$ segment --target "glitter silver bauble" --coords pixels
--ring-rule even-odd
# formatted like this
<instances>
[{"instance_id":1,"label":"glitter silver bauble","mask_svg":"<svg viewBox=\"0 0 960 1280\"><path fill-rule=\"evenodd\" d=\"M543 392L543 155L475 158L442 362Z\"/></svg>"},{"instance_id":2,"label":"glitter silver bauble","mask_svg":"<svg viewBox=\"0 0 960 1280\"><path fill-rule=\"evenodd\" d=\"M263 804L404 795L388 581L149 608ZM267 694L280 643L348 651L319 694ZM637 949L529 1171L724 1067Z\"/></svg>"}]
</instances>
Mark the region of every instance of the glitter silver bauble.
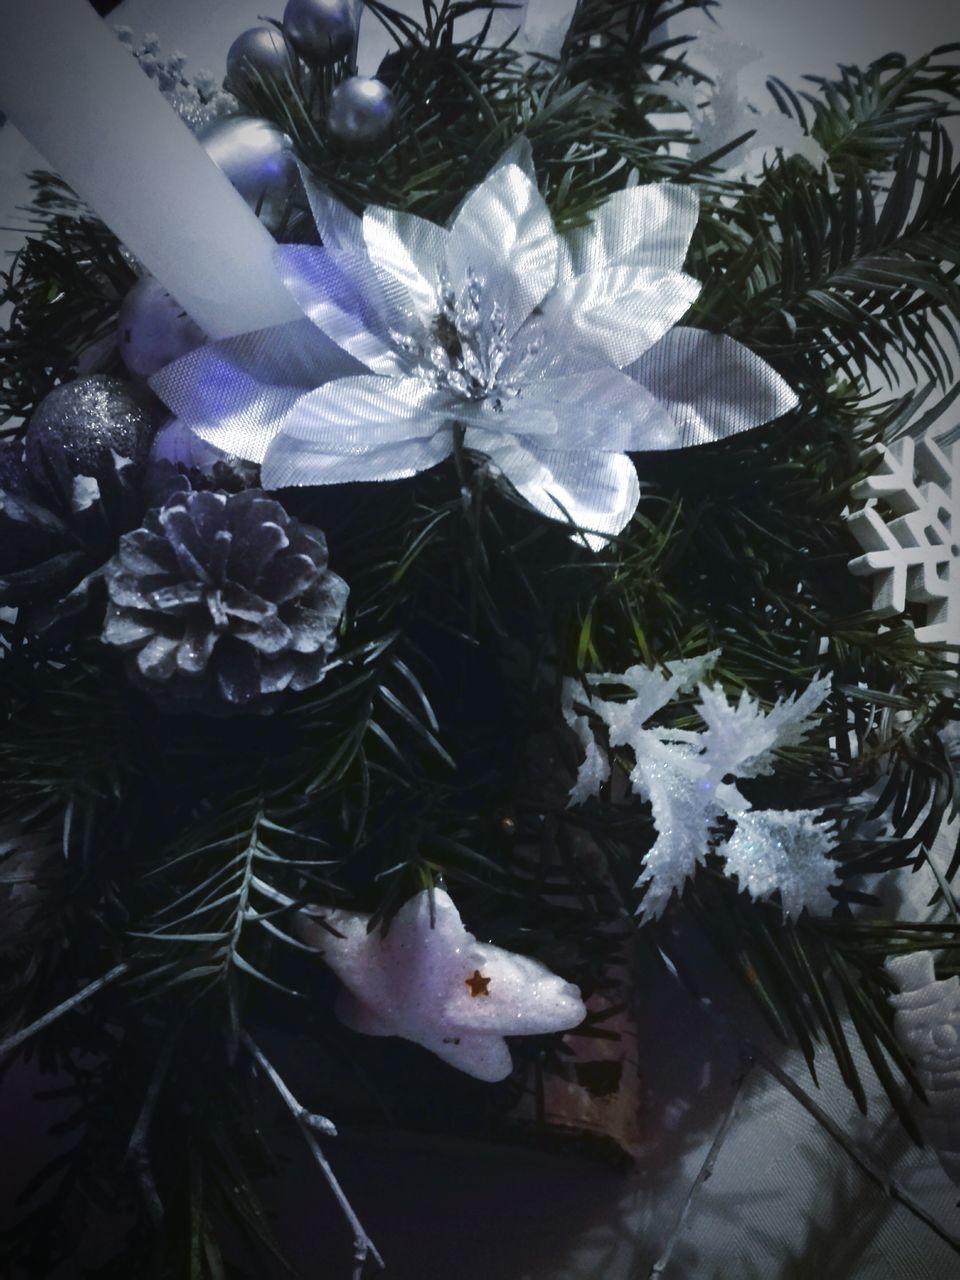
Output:
<instances>
[{"instance_id":1,"label":"glitter silver bauble","mask_svg":"<svg viewBox=\"0 0 960 1280\"><path fill-rule=\"evenodd\" d=\"M383 141L393 126L396 113L395 99L389 88L380 81L369 77L354 76L341 83L330 96L327 111L327 130L330 138L343 147L366 148Z\"/></svg>"},{"instance_id":2,"label":"glitter silver bauble","mask_svg":"<svg viewBox=\"0 0 960 1280\"><path fill-rule=\"evenodd\" d=\"M30 419L25 433L25 458L27 467L35 481L47 487L61 487L66 476L100 477L115 470L118 457L140 465L147 457L153 434L153 423L149 414L122 380L98 374L79 378L54 389L39 404Z\"/></svg>"},{"instance_id":3,"label":"glitter silver bauble","mask_svg":"<svg viewBox=\"0 0 960 1280\"><path fill-rule=\"evenodd\" d=\"M274 27L261 26L249 29L240 34L230 47L227 55L225 87L232 92L241 94L260 91L265 81L283 87L293 73L293 63L284 36Z\"/></svg>"},{"instance_id":4,"label":"glitter silver bauble","mask_svg":"<svg viewBox=\"0 0 960 1280\"><path fill-rule=\"evenodd\" d=\"M282 223L298 179L298 173L291 141L286 135L264 120L248 117L238 117L217 122L199 134L199 140L210 157L225 174L247 203L256 211L269 230L276 231Z\"/></svg>"},{"instance_id":5,"label":"glitter silver bauble","mask_svg":"<svg viewBox=\"0 0 960 1280\"><path fill-rule=\"evenodd\" d=\"M283 17L284 32L299 55L311 66L326 65L347 56L352 52L358 29L361 5L361 0L288 0Z\"/></svg>"},{"instance_id":6,"label":"glitter silver bauble","mask_svg":"<svg viewBox=\"0 0 960 1280\"><path fill-rule=\"evenodd\" d=\"M204 343L205 335L198 325L186 314L170 293L151 276L144 276L130 289L121 306L117 324L117 344L122 359L129 372L145 380L161 368Z\"/></svg>"}]
</instances>

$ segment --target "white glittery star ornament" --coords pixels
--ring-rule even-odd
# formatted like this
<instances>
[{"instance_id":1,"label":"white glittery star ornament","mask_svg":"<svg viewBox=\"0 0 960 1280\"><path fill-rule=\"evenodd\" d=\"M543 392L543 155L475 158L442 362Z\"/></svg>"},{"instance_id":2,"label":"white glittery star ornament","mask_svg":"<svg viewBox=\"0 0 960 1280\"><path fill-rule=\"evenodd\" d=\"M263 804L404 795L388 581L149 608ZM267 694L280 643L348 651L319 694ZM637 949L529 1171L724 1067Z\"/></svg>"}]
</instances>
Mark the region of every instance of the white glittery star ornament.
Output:
<instances>
[{"instance_id":1,"label":"white glittery star ornament","mask_svg":"<svg viewBox=\"0 0 960 1280\"><path fill-rule=\"evenodd\" d=\"M456 907L446 891L421 891L402 906L385 932L367 929L371 916L343 911L324 912L324 926L303 914L297 928L302 939L318 949L344 986L337 1000L337 1016L351 1029L367 1035L402 1037L422 1046L449 1064L483 1081L498 1081L508 1076L513 1066L505 1035L540 1035L572 1029L584 1019L586 1010L576 987L557 976L538 961L477 940L464 926Z\"/></svg>"}]
</instances>

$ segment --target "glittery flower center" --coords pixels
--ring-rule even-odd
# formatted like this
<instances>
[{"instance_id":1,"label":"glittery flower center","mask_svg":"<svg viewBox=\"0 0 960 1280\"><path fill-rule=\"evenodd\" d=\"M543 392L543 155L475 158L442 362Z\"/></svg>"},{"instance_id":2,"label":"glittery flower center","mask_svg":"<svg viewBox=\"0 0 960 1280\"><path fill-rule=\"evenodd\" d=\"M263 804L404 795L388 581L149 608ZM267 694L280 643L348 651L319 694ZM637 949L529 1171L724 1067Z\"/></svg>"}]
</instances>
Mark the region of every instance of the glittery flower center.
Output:
<instances>
[{"instance_id":1,"label":"glittery flower center","mask_svg":"<svg viewBox=\"0 0 960 1280\"><path fill-rule=\"evenodd\" d=\"M443 278L437 291L437 310L429 326L417 336L392 332L391 337L398 349L408 358L411 375L429 381L435 388L449 390L459 398L477 402L491 399L495 411L502 411L502 400L521 395L523 377L530 360L540 352L540 342L528 342L523 358L512 367L508 376L503 377L503 368L512 350L503 309L497 299L491 299L485 281L472 269L468 269L466 284L459 294L447 278Z\"/></svg>"}]
</instances>

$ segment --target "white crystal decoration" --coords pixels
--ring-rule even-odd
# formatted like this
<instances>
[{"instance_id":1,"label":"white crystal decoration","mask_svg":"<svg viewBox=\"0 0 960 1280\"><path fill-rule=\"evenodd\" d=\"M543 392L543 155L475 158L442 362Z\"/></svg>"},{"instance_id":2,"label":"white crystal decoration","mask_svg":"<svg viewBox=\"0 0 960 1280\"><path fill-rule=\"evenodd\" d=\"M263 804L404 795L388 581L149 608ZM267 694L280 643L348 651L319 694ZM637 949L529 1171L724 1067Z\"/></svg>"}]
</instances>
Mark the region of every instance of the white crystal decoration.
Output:
<instances>
[{"instance_id":1,"label":"white crystal decoration","mask_svg":"<svg viewBox=\"0 0 960 1280\"><path fill-rule=\"evenodd\" d=\"M587 1014L578 990L536 960L478 940L467 931L450 896L442 890L423 891L404 903L385 931L368 928L371 916L339 910L323 912L323 926L303 911L298 922L299 937L317 949L344 985L337 1002L337 1017L354 1031L373 1036L398 1036L420 1045L451 1065L483 1081L498 1081L510 1074L512 1063L505 1036L545 1034L575 1028Z\"/></svg>"},{"instance_id":2,"label":"white crystal decoration","mask_svg":"<svg viewBox=\"0 0 960 1280\"><path fill-rule=\"evenodd\" d=\"M798 696L783 697L766 713L746 691L732 704L718 685L708 686L703 679L718 657L716 651L701 658L667 664L666 673L636 665L622 674L606 673L585 676L584 685L567 679L563 693L563 715L584 746L585 757L569 797L572 805L598 794L612 772L609 756L595 736L591 723L601 723L610 749L625 748L633 759L628 778L632 791L650 804L658 838L645 856L637 887L646 889L639 911L641 922L659 917L670 900L711 851L725 857L729 873L737 876L741 889L762 900L778 892L784 917L797 915L803 910L827 914L834 905L828 886L836 883L836 864L828 855L834 843L835 830L814 811L755 811L730 778L753 778L772 772L776 750L798 744L815 721L814 714L829 692L830 680L818 677ZM697 686L702 730L684 730L648 725L653 716L679 694ZM597 697L596 690L612 685L629 688L633 696L625 701ZM724 842L716 825L722 817L738 823L732 838Z\"/></svg>"},{"instance_id":3,"label":"white crystal decoration","mask_svg":"<svg viewBox=\"0 0 960 1280\"><path fill-rule=\"evenodd\" d=\"M875 578L873 608L885 618L906 612L909 603L921 606L926 616L925 624L916 628L916 638L925 643L960 644L960 439L949 441L950 432L941 424L929 429L919 441L906 435L889 446L879 445L870 452L877 464L875 472L853 489L852 497L863 504L848 517L849 528L865 553L851 562L850 569L854 574Z\"/></svg>"},{"instance_id":4,"label":"white crystal decoration","mask_svg":"<svg viewBox=\"0 0 960 1280\"><path fill-rule=\"evenodd\" d=\"M836 882L836 863L828 856L835 843L835 826L819 820L821 816L817 811L752 810L738 815L736 831L723 848L727 874L736 875L739 883L755 899L765 899L778 892L784 918L796 918L805 907L814 915L829 915L835 904L828 887Z\"/></svg>"},{"instance_id":5,"label":"white crystal decoration","mask_svg":"<svg viewBox=\"0 0 960 1280\"><path fill-rule=\"evenodd\" d=\"M928 1105L919 1112L920 1129L936 1151L944 1169L954 1183L960 1184L960 980L956 976L937 981L934 970L934 957L931 951L891 958L885 965L901 990L888 998L895 1010L894 1025L895 1033L910 1057Z\"/></svg>"}]
</instances>

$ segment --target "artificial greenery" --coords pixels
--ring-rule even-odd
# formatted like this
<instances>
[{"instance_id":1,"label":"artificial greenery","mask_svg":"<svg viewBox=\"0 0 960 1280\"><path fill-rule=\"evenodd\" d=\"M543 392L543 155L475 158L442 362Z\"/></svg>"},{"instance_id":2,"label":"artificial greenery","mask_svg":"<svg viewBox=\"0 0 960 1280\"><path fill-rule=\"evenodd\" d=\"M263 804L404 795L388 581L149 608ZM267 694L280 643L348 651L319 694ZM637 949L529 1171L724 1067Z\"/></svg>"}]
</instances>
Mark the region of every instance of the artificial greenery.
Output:
<instances>
[{"instance_id":1,"label":"artificial greenery","mask_svg":"<svg viewBox=\"0 0 960 1280\"><path fill-rule=\"evenodd\" d=\"M635 939L636 876L654 833L647 808L634 800L566 807L578 755L558 716L561 678L722 651L715 678L771 703L825 669L835 676L828 712L805 746L785 753L765 793L823 809L840 824L843 886L834 918L782 922L777 905L754 903L710 865L645 937L669 964L676 917L690 919L745 981L776 1032L801 1046L813 1073L827 1048L856 1098L866 1104L849 1041L856 1034L911 1134L915 1125L901 1098L911 1067L892 1032L883 959L913 949L942 948L944 973L957 971L960 921L950 888L960 857L941 876L945 922L887 920L860 886L863 875L922 863L959 794L939 732L955 713L952 654L917 642L909 619L880 620L847 565L856 550L843 518L867 445L924 427L945 405L960 323L960 180L941 121L960 101L960 69L948 48L911 64L894 55L799 92L773 81L772 100L820 142L830 170L777 155L755 183L722 177L718 156L692 163L677 145L693 135L662 116L669 83L699 83L685 36L664 37L664 21L712 5L706 0L586 0L558 61L526 61L507 43L458 36L457 18L502 7L484 0L426 3L421 23L366 0L397 41L382 70L400 100L395 138L376 162L330 150L321 125L325 96L345 65L254 88L245 107L280 124L315 177L355 208L377 202L443 220L518 134L530 139L541 187L560 226L575 225L628 180L698 182L703 210L688 266L705 287L687 322L737 337L767 358L801 394L801 407L781 423L703 450L638 459L645 494L633 523L604 553L592 556L495 486L478 460L462 455L365 503L360 485L283 494L290 513L321 526L352 598L343 647L325 681L268 715L217 720L189 711L167 715L129 684L91 625L60 641L29 635L15 615L0 621L0 834L4 1020L13 1043L58 1072L78 1141L30 1186L20 1222L0 1240L0 1258L38 1275L71 1252L82 1206L105 1205L129 1227L115 1259L90 1274L157 1278L289 1273L256 1191L273 1149L260 1115L273 1086L260 1041L291 1032L310 1043L322 1086L310 1103L345 1120L377 1114L384 1092L399 1123L508 1135L516 1096L559 1060L552 1041L522 1042L516 1080L492 1091L411 1062L407 1047L366 1053L332 1019L330 981L289 934L291 914L308 901L391 915L413 891L444 880L474 933L539 957L589 993L603 990ZM0 350L0 406L11 438L47 389L89 367L115 370L109 333L135 269L111 235L50 175L38 176L32 235L3 278L11 316ZM879 405L867 382L907 366L922 386ZM257 1260L242 1270L236 1233L248 1235ZM109 980L80 1004L76 995L104 974Z\"/></svg>"}]
</instances>

